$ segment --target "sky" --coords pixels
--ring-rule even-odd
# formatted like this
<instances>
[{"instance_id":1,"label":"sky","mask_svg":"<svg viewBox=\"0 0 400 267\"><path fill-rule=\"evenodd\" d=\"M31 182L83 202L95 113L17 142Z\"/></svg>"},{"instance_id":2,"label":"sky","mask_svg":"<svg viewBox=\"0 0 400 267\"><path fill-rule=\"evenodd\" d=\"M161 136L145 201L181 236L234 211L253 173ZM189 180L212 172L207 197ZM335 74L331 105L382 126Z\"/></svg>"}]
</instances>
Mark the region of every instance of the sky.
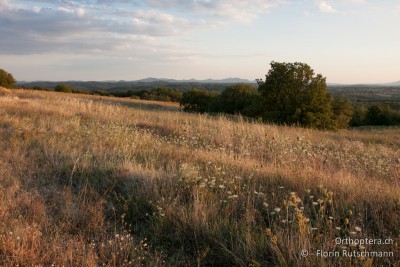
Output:
<instances>
[{"instance_id":1,"label":"sky","mask_svg":"<svg viewBox=\"0 0 400 267\"><path fill-rule=\"evenodd\" d=\"M271 61L308 63L315 72L327 77L328 83L386 83L400 80L400 0L178 0L20 0L0 0L0 68L10 72L19 81L60 81L75 80L92 81L115 80L134 80L150 77L178 79L218 79L235 77L253 80L266 77Z\"/></svg>"}]
</instances>

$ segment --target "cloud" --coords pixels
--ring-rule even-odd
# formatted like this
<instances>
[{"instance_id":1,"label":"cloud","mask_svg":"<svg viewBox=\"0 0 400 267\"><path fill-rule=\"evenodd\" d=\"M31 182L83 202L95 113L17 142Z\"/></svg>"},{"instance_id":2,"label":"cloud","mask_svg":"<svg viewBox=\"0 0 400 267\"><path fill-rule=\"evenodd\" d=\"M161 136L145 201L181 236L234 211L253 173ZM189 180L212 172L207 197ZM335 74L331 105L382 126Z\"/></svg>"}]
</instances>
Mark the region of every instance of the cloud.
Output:
<instances>
[{"instance_id":1,"label":"cloud","mask_svg":"<svg viewBox=\"0 0 400 267\"><path fill-rule=\"evenodd\" d=\"M157 9L163 9L176 10L194 15L199 15L206 16L212 19L232 20L242 22L249 22L258 17L258 16L267 12L273 7L287 2L287 0L249 0L247 1L239 0L171 0L167 1L163 0L148 0L140 1L141 5L138 1L118 0L114 1L110 0L98 0L98 3L105 5L109 5L133 3L138 6L148 6Z\"/></svg>"},{"instance_id":2,"label":"cloud","mask_svg":"<svg viewBox=\"0 0 400 267\"><path fill-rule=\"evenodd\" d=\"M351 5L352 4L357 5L366 3L366 0L326 0L320 1L322 0L317 0L313 1L317 4L319 10L324 13L341 13L345 12L344 10L348 9Z\"/></svg>"},{"instance_id":3,"label":"cloud","mask_svg":"<svg viewBox=\"0 0 400 267\"><path fill-rule=\"evenodd\" d=\"M75 4L68 2L64 5L22 6L14 6L8 1L0 0L0 36L8 36L0 41L0 54L25 54L55 52L72 53L95 53L101 51L107 52L116 51L120 48L125 46L128 41L149 49L152 45L157 46L156 38L172 36L186 32L197 27L196 23L156 10L138 10L126 11L118 9L99 11L89 5ZM131 49L136 49L135 45L131 45Z\"/></svg>"},{"instance_id":4,"label":"cloud","mask_svg":"<svg viewBox=\"0 0 400 267\"><path fill-rule=\"evenodd\" d=\"M100 51L110 52L117 51L122 47L141 50L136 47L126 45L127 40L132 40L137 46L141 45L149 50L163 42L161 38L180 36L195 30L208 28L223 25L232 21L250 22L259 16L267 12L274 6L281 4L286 0L251 0L247 1L239 0L172 0L168 1L160 0L145 0L141 1L129 0L24 0L17 1L7 0L0 0L0 36L8 36L0 42L0 54L25 54L54 52L71 53L96 53ZM153 38L150 44L149 39Z\"/></svg>"},{"instance_id":5,"label":"cloud","mask_svg":"<svg viewBox=\"0 0 400 267\"><path fill-rule=\"evenodd\" d=\"M321 12L328 13L335 13L338 11L331 6L331 5L324 1L319 4L319 9Z\"/></svg>"}]
</instances>

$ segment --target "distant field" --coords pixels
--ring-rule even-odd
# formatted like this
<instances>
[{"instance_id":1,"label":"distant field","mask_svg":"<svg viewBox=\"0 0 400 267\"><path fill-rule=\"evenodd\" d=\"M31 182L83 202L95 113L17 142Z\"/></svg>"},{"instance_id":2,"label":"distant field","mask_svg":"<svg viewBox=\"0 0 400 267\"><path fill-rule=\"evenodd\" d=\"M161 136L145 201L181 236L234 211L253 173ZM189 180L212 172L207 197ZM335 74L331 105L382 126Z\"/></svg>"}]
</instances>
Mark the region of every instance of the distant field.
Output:
<instances>
[{"instance_id":1,"label":"distant field","mask_svg":"<svg viewBox=\"0 0 400 267\"><path fill-rule=\"evenodd\" d=\"M240 118L233 120L225 117L182 113L176 103L169 103L39 91L1 89L0 94L0 266L162 266L400 266L400 128L368 128L328 132L247 122ZM338 237L341 241L375 239L388 244L338 244ZM351 253L361 253L354 257L347 257Z\"/></svg>"}]
</instances>

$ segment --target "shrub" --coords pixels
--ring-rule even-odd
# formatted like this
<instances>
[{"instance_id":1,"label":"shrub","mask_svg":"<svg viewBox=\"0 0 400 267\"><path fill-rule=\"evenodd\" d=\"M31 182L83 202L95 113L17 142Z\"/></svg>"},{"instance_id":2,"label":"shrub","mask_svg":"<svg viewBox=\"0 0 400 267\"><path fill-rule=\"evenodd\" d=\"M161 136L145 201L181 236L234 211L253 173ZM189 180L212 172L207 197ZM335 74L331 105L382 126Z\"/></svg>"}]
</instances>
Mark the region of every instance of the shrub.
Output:
<instances>
[{"instance_id":1,"label":"shrub","mask_svg":"<svg viewBox=\"0 0 400 267\"><path fill-rule=\"evenodd\" d=\"M337 129L347 128L349 125L349 123L352 118L354 111L353 105L350 100L349 100L345 97L339 97L333 101L333 107L334 119L336 126Z\"/></svg>"},{"instance_id":2,"label":"shrub","mask_svg":"<svg viewBox=\"0 0 400 267\"><path fill-rule=\"evenodd\" d=\"M7 88L13 88L16 82L16 81L13 76L13 75L9 73L2 69L0 69L0 86Z\"/></svg>"},{"instance_id":3,"label":"shrub","mask_svg":"<svg viewBox=\"0 0 400 267\"><path fill-rule=\"evenodd\" d=\"M221 94L219 97L219 107L220 111L230 114L234 114L243 113L243 110L248 106L252 104L252 97L256 95L257 91L253 87L252 85L248 84L238 83L238 84L227 87Z\"/></svg>"},{"instance_id":4,"label":"shrub","mask_svg":"<svg viewBox=\"0 0 400 267\"><path fill-rule=\"evenodd\" d=\"M64 84L59 84L55 87L55 91L60 92L68 93L72 93L74 89L72 86Z\"/></svg>"},{"instance_id":5,"label":"shrub","mask_svg":"<svg viewBox=\"0 0 400 267\"><path fill-rule=\"evenodd\" d=\"M203 113L209 111L211 105L215 100L217 95L215 93L207 91L197 89L193 89L189 91L184 93L180 102L180 104L181 108L185 111L192 112L196 112Z\"/></svg>"}]
</instances>

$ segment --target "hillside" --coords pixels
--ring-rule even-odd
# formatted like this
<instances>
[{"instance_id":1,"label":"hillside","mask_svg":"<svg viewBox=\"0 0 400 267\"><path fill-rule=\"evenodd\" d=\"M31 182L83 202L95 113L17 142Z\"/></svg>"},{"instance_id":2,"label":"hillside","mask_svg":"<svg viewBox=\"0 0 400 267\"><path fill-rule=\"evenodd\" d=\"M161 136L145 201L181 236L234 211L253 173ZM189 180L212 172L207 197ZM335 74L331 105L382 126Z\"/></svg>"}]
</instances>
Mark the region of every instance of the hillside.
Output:
<instances>
[{"instance_id":1,"label":"hillside","mask_svg":"<svg viewBox=\"0 0 400 267\"><path fill-rule=\"evenodd\" d=\"M27 90L12 90L13 98L0 93L0 266L9 266L160 266L395 266L399 264L400 197L400 128L387 128L328 132L247 122L238 117L199 115L179 112L177 104ZM372 238L389 243L363 245L337 244L338 236L343 240ZM379 252L381 256L345 257L342 252ZM319 250L341 253L339 257L321 257Z\"/></svg>"}]
</instances>

